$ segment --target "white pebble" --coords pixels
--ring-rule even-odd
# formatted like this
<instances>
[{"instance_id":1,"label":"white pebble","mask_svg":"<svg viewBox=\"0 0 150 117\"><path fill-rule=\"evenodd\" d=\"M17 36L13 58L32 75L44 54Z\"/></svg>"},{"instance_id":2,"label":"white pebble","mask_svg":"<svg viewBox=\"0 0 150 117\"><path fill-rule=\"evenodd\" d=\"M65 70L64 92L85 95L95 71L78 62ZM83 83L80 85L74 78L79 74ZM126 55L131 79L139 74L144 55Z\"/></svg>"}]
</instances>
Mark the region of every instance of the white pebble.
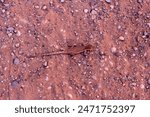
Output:
<instances>
[{"instance_id":1,"label":"white pebble","mask_svg":"<svg viewBox=\"0 0 150 117\"><path fill-rule=\"evenodd\" d=\"M84 13L88 13L88 9L84 9Z\"/></svg>"},{"instance_id":2,"label":"white pebble","mask_svg":"<svg viewBox=\"0 0 150 117\"><path fill-rule=\"evenodd\" d=\"M61 3L65 2L65 0L60 0Z\"/></svg>"},{"instance_id":3,"label":"white pebble","mask_svg":"<svg viewBox=\"0 0 150 117\"><path fill-rule=\"evenodd\" d=\"M112 53L115 53L117 51L116 47L112 47L111 50Z\"/></svg>"},{"instance_id":4,"label":"white pebble","mask_svg":"<svg viewBox=\"0 0 150 117\"><path fill-rule=\"evenodd\" d=\"M110 0L104 0L108 3L110 3L112 1Z\"/></svg>"},{"instance_id":5,"label":"white pebble","mask_svg":"<svg viewBox=\"0 0 150 117\"><path fill-rule=\"evenodd\" d=\"M123 36L121 36L120 35L119 40L124 41L125 40Z\"/></svg>"}]
</instances>

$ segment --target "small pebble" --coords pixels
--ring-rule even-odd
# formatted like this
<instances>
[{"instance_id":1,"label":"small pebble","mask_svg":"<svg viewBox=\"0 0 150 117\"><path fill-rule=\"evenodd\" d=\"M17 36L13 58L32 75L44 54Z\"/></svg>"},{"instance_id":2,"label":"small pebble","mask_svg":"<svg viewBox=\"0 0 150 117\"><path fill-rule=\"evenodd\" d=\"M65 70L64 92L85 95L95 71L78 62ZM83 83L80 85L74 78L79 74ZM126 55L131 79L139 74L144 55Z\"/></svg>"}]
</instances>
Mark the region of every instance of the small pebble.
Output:
<instances>
[{"instance_id":1,"label":"small pebble","mask_svg":"<svg viewBox=\"0 0 150 117\"><path fill-rule=\"evenodd\" d=\"M148 84L150 85L150 77L148 80Z\"/></svg>"},{"instance_id":2,"label":"small pebble","mask_svg":"<svg viewBox=\"0 0 150 117\"><path fill-rule=\"evenodd\" d=\"M64 0L60 0L61 3L64 3L66 1Z\"/></svg>"},{"instance_id":3,"label":"small pebble","mask_svg":"<svg viewBox=\"0 0 150 117\"><path fill-rule=\"evenodd\" d=\"M25 53L24 52L23 49L20 49L18 53L21 54Z\"/></svg>"},{"instance_id":4,"label":"small pebble","mask_svg":"<svg viewBox=\"0 0 150 117\"><path fill-rule=\"evenodd\" d=\"M2 9L2 13L5 13L6 10L4 9Z\"/></svg>"},{"instance_id":5,"label":"small pebble","mask_svg":"<svg viewBox=\"0 0 150 117\"><path fill-rule=\"evenodd\" d=\"M0 2L4 3L6 1L4 0L0 0Z\"/></svg>"},{"instance_id":6,"label":"small pebble","mask_svg":"<svg viewBox=\"0 0 150 117\"><path fill-rule=\"evenodd\" d=\"M142 3L144 1L142 0L137 0L138 3Z\"/></svg>"},{"instance_id":7,"label":"small pebble","mask_svg":"<svg viewBox=\"0 0 150 117\"><path fill-rule=\"evenodd\" d=\"M12 36L12 35L15 31L16 30L12 27L8 27L6 31L8 35L8 36Z\"/></svg>"},{"instance_id":8,"label":"small pebble","mask_svg":"<svg viewBox=\"0 0 150 117\"><path fill-rule=\"evenodd\" d=\"M111 3L111 0L104 0L108 3Z\"/></svg>"},{"instance_id":9,"label":"small pebble","mask_svg":"<svg viewBox=\"0 0 150 117\"><path fill-rule=\"evenodd\" d=\"M41 7L37 5L35 6L34 7L34 8L39 9Z\"/></svg>"},{"instance_id":10,"label":"small pebble","mask_svg":"<svg viewBox=\"0 0 150 117\"><path fill-rule=\"evenodd\" d=\"M3 79L3 78L0 74L0 83Z\"/></svg>"},{"instance_id":11,"label":"small pebble","mask_svg":"<svg viewBox=\"0 0 150 117\"><path fill-rule=\"evenodd\" d=\"M119 40L124 41L125 40L123 36L121 36L120 35Z\"/></svg>"},{"instance_id":12,"label":"small pebble","mask_svg":"<svg viewBox=\"0 0 150 117\"><path fill-rule=\"evenodd\" d=\"M150 23L147 23L147 24L150 29Z\"/></svg>"},{"instance_id":13,"label":"small pebble","mask_svg":"<svg viewBox=\"0 0 150 117\"><path fill-rule=\"evenodd\" d=\"M17 36L20 36L21 34L21 32L19 31L17 31Z\"/></svg>"},{"instance_id":14,"label":"small pebble","mask_svg":"<svg viewBox=\"0 0 150 117\"><path fill-rule=\"evenodd\" d=\"M18 81L17 80L13 80L11 83L12 88L13 87L16 87L18 85Z\"/></svg>"},{"instance_id":15,"label":"small pebble","mask_svg":"<svg viewBox=\"0 0 150 117\"><path fill-rule=\"evenodd\" d=\"M117 25L119 26L116 28L121 29L121 25Z\"/></svg>"},{"instance_id":16,"label":"small pebble","mask_svg":"<svg viewBox=\"0 0 150 117\"><path fill-rule=\"evenodd\" d=\"M4 4L5 7L10 7L10 4Z\"/></svg>"},{"instance_id":17,"label":"small pebble","mask_svg":"<svg viewBox=\"0 0 150 117\"><path fill-rule=\"evenodd\" d=\"M16 43L15 46L17 49L20 45L20 43Z\"/></svg>"},{"instance_id":18,"label":"small pebble","mask_svg":"<svg viewBox=\"0 0 150 117\"><path fill-rule=\"evenodd\" d=\"M112 47L111 50L112 53L115 53L117 51L116 47Z\"/></svg>"},{"instance_id":19,"label":"small pebble","mask_svg":"<svg viewBox=\"0 0 150 117\"><path fill-rule=\"evenodd\" d=\"M111 10L115 9L114 8L114 5L110 5Z\"/></svg>"},{"instance_id":20,"label":"small pebble","mask_svg":"<svg viewBox=\"0 0 150 117\"><path fill-rule=\"evenodd\" d=\"M7 32L13 33L15 29L12 27L8 27L7 30Z\"/></svg>"},{"instance_id":21,"label":"small pebble","mask_svg":"<svg viewBox=\"0 0 150 117\"><path fill-rule=\"evenodd\" d=\"M91 17L92 19L96 19L97 11L96 10L92 10L91 13Z\"/></svg>"},{"instance_id":22,"label":"small pebble","mask_svg":"<svg viewBox=\"0 0 150 117\"><path fill-rule=\"evenodd\" d=\"M45 6L44 4L42 7L42 10L46 10L47 8L46 4Z\"/></svg>"},{"instance_id":23,"label":"small pebble","mask_svg":"<svg viewBox=\"0 0 150 117\"><path fill-rule=\"evenodd\" d=\"M138 85L135 83L130 84L133 86L134 86Z\"/></svg>"},{"instance_id":24,"label":"small pebble","mask_svg":"<svg viewBox=\"0 0 150 117\"><path fill-rule=\"evenodd\" d=\"M146 88L145 87L144 84L141 84L140 87L142 89Z\"/></svg>"},{"instance_id":25,"label":"small pebble","mask_svg":"<svg viewBox=\"0 0 150 117\"><path fill-rule=\"evenodd\" d=\"M97 13L97 11L96 10L92 10L91 13L92 15L96 15Z\"/></svg>"},{"instance_id":26,"label":"small pebble","mask_svg":"<svg viewBox=\"0 0 150 117\"><path fill-rule=\"evenodd\" d=\"M23 66L25 69L27 66L27 65L24 61Z\"/></svg>"},{"instance_id":27,"label":"small pebble","mask_svg":"<svg viewBox=\"0 0 150 117\"><path fill-rule=\"evenodd\" d=\"M48 61L46 61L43 63L43 67L48 67Z\"/></svg>"},{"instance_id":28,"label":"small pebble","mask_svg":"<svg viewBox=\"0 0 150 117\"><path fill-rule=\"evenodd\" d=\"M14 58L13 60L13 64L18 65L20 62L21 61L17 58Z\"/></svg>"},{"instance_id":29,"label":"small pebble","mask_svg":"<svg viewBox=\"0 0 150 117\"><path fill-rule=\"evenodd\" d=\"M48 81L49 79L49 77L47 75L45 78L45 81Z\"/></svg>"},{"instance_id":30,"label":"small pebble","mask_svg":"<svg viewBox=\"0 0 150 117\"><path fill-rule=\"evenodd\" d=\"M142 37L145 38L147 37L148 33L146 32L144 32Z\"/></svg>"},{"instance_id":31,"label":"small pebble","mask_svg":"<svg viewBox=\"0 0 150 117\"><path fill-rule=\"evenodd\" d=\"M84 13L88 13L88 9L84 9Z\"/></svg>"}]
</instances>

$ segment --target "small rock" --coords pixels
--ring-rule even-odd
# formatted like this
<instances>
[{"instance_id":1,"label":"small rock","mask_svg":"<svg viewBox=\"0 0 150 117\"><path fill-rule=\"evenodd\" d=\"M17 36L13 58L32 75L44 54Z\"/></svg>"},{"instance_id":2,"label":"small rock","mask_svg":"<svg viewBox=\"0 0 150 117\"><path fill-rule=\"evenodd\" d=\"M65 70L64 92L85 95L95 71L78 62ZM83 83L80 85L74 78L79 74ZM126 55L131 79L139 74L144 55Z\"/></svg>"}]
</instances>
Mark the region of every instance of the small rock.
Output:
<instances>
[{"instance_id":1,"label":"small rock","mask_svg":"<svg viewBox=\"0 0 150 117\"><path fill-rule=\"evenodd\" d=\"M148 82L149 86L150 84L150 77L147 82Z\"/></svg>"},{"instance_id":2,"label":"small rock","mask_svg":"<svg viewBox=\"0 0 150 117\"><path fill-rule=\"evenodd\" d=\"M20 45L20 43L16 43L15 46L17 49Z\"/></svg>"},{"instance_id":3,"label":"small rock","mask_svg":"<svg viewBox=\"0 0 150 117\"><path fill-rule=\"evenodd\" d=\"M0 0L1 3L4 3L6 1L4 0Z\"/></svg>"},{"instance_id":4,"label":"small rock","mask_svg":"<svg viewBox=\"0 0 150 117\"><path fill-rule=\"evenodd\" d=\"M142 11L138 11L138 14L141 15L143 14Z\"/></svg>"},{"instance_id":5,"label":"small rock","mask_svg":"<svg viewBox=\"0 0 150 117\"><path fill-rule=\"evenodd\" d=\"M21 32L19 31L17 31L17 36L20 36L21 34Z\"/></svg>"},{"instance_id":6,"label":"small rock","mask_svg":"<svg viewBox=\"0 0 150 117\"><path fill-rule=\"evenodd\" d=\"M0 82L4 81L3 80L3 76L1 74L0 76Z\"/></svg>"},{"instance_id":7,"label":"small rock","mask_svg":"<svg viewBox=\"0 0 150 117\"><path fill-rule=\"evenodd\" d=\"M42 7L42 10L46 10L47 8L46 4L45 6L44 4Z\"/></svg>"},{"instance_id":8,"label":"small rock","mask_svg":"<svg viewBox=\"0 0 150 117\"><path fill-rule=\"evenodd\" d=\"M147 23L147 24L150 29L150 23Z\"/></svg>"},{"instance_id":9,"label":"small rock","mask_svg":"<svg viewBox=\"0 0 150 117\"><path fill-rule=\"evenodd\" d=\"M104 0L108 3L111 3L111 0Z\"/></svg>"},{"instance_id":10,"label":"small rock","mask_svg":"<svg viewBox=\"0 0 150 117\"><path fill-rule=\"evenodd\" d=\"M21 61L17 58L14 58L13 60L13 64L18 65L20 62Z\"/></svg>"},{"instance_id":11,"label":"small rock","mask_svg":"<svg viewBox=\"0 0 150 117\"><path fill-rule=\"evenodd\" d=\"M120 35L119 40L124 41L125 40L123 36L121 36Z\"/></svg>"},{"instance_id":12,"label":"small rock","mask_svg":"<svg viewBox=\"0 0 150 117\"><path fill-rule=\"evenodd\" d=\"M12 27L8 27L7 30L7 32L11 32L10 33L14 32L15 29Z\"/></svg>"},{"instance_id":13,"label":"small rock","mask_svg":"<svg viewBox=\"0 0 150 117\"><path fill-rule=\"evenodd\" d=\"M4 9L2 9L2 13L5 13L6 10Z\"/></svg>"},{"instance_id":14,"label":"small rock","mask_svg":"<svg viewBox=\"0 0 150 117\"><path fill-rule=\"evenodd\" d=\"M18 85L18 81L17 80L13 80L11 83L12 88L13 87L16 87Z\"/></svg>"},{"instance_id":15,"label":"small rock","mask_svg":"<svg viewBox=\"0 0 150 117\"><path fill-rule=\"evenodd\" d=\"M149 35L148 34L147 32L144 32L142 37L145 38Z\"/></svg>"},{"instance_id":16,"label":"small rock","mask_svg":"<svg viewBox=\"0 0 150 117\"><path fill-rule=\"evenodd\" d=\"M110 5L111 10L115 9L114 8L114 5Z\"/></svg>"},{"instance_id":17,"label":"small rock","mask_svg":"<svg viewBox=\"0 0 150 117\"><path fill-rule=\"evenodd\" d=\"M131 85L135 87L137 85L134 81Z\"/></svg>"},{"instance_id":18,"label":"small rock","mask_svg":"<svg viewBox=\"0 0 150 117\"><path fill-rule=\"evenodd\" d=\"M48 67L48 61L46 61L43 63L43 67Z\"/></svg>"},{"instance_id":19,"label":"small rock","mask_svg":"<svg viewBox=\"0 0 150 117\"><path fill-rule=\"evenodd\" d=\"M144 1L142 0L137 0L138 3L142 3Z\"/></svg>"},{"instance_id":20,"label":"small rock","mask_svg":"<svg viewBox=\"0 0 150 117\"><path fill-rule=\"evenodd\" d=\"M115 53L117 51L116 47L112 47L111 50L112 53Z\"/></svg>"},{"instance_id":21,"label":"small rock","mask_svg":"<svg viewBox=\"0 0 150 117\"><path fill-rule=\"evenodd\" d=\"M15 88L16 87L20 84L23 79L23 76L22 75L18 75L17 79L12 80L11 82L11 86Z\"/></svg>"},{"instance_id":22,"label":"small rock","mask_svg":"<svg viewBox=\"0 0 150 117\"><path fill-rule=\"evenodd\" d=\"M61 3L64 3L66 1L64 0L60 0Z\"/></svg>"},{"instance_id":23,"label":"small rock","mask_svg":"<svg viewBox=\"0 0 150 117\"><path fill-rule=\"evenodd\" d=\"M7 32L8 36L12 36L12 35L15 31L16 30L12 27L8 27L6 31L6 34Z\"/></svg>"},{"instance_id":24,"label":"small rock","mask_svg":"<svg viewBox=\"0 0 150 117\"><path fill-rule=\"evenodd\" d=\"M84 9L84 13L88 13L88 9Z\"/></svg>"},{"instance_id":25,"label":"small rock","mask_svg":"<svg viewBox=\"0 0 150 117\"><path fill-rule=\"evenodd\" d=\"M9 8L11 5L9 4L4 4L4 6Z\"/></svg>"},{"instance_id":26,"label":"small rock","mask_svg":"<svg viewBox=\"0 0 150 117\"><path fill-rule=\"evenodd\" d=\"M92 10L91 13L92 15L96 15L97 13L97 11L96 10Z\"/></svg>"},{"instance_id":27,"label":"small rock","mask_svg":"<svg viewBox=\"0 0 150 117\"><path fill-rule=\"evenodd\" d=\"M35 5L34 8L39 9L41 7L39 5Z\"/></svg>"},{"instance_id":28,"label":"small rock","mask_svg":"<svg viewBox=\"0 0 150 117\"><path fill-rule=\"evenodd\" d=\"M117 25L119 26L116 28L121 29L121 25Z\"/></svg>"},{"instance_id":29,"label":"small rock","mask_svg":"<svg viewBox=\"0 0 150 117\"><path fill-rule=\"evenodd\" d=\"M47 75L45 78L45 81L48 81L49 79L49 77Z\"/></svg>"},{"instance_id":30,"label":"small rock","mask_svg":"<svg viewBox=\"0 0 150 117\"><path fill-rule=\"evenodd\" d=\"M25 69L27 66L27 65L24 61L23 66Z\"/></svg>"},{"instance_id":31,"label":"small rock","mask_svg":"<svg viewBox=\"0 0 150 117\"><path fill-rule=\"evenodd\" d=\"M140 87L142 89L146 88L145 87L144 84L141 84Z\"/></svg>"},{"instance_id":32,"label":"small rock","mask_svg":"<svg viewBox=\"0 0 150 117\"><path fill-rule=\"evenodd\" d=\"M92 19L96 19L97 11L96 10L92 10L91 13L91 17Z\"/></svg>"}]
</instances>

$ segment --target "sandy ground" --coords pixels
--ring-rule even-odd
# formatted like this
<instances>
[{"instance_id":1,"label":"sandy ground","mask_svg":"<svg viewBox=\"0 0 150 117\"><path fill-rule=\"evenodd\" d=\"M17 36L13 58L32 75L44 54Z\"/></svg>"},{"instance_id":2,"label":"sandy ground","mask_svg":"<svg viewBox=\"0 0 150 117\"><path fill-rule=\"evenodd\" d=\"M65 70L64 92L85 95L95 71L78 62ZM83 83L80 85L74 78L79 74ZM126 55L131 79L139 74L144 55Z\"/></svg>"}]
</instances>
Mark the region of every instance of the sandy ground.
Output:
<instances>
[{"instance_id":1,"label":"sandy ground","mask_svg":"<svg viewBox=\"0 0 150 117\"><path fill-rule=\"evenodd\" d=\"M65 99L95 99L99 100L106 99L150 99L150 6L150 0L0 0L0 100L9 99L23 100L28 99L38 100L45 99L56 99L60 100ZM63 54L59 54L47 56L36 56L45 53L68 52L68 47L77 47L72 51L79 50L77 45L79 45L83 48L90 44L94 49L91 51L87 51L83 49L78 53L74 55ZM27 56L35 56L33 59Z\"/></svg>"}]
</instances>

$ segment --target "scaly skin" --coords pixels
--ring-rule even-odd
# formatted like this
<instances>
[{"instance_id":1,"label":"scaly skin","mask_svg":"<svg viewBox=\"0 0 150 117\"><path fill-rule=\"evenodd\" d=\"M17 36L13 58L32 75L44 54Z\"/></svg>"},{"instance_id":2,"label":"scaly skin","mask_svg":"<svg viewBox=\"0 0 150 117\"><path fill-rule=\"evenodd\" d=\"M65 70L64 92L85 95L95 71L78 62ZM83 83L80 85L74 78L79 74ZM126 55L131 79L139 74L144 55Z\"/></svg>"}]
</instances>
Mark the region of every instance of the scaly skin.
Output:
<instances>
[{"instance_id":1,"label":"scaly skin","mask_svg":"<svg viewBox=\"0 0 150 117\"><path fill-rule=\"evenodd\" d=\"M36 55L32 55L28 56L28 58L32 58L39 57L48 56L57 55L64 54L73 56L77 54L79 54L86 51L93 51L94 50L94 46L89 44L87 45L80 45L72 46L68 48L64 51L52 52L44 53L40 53Z\"/></svg>"}]
</instances>

